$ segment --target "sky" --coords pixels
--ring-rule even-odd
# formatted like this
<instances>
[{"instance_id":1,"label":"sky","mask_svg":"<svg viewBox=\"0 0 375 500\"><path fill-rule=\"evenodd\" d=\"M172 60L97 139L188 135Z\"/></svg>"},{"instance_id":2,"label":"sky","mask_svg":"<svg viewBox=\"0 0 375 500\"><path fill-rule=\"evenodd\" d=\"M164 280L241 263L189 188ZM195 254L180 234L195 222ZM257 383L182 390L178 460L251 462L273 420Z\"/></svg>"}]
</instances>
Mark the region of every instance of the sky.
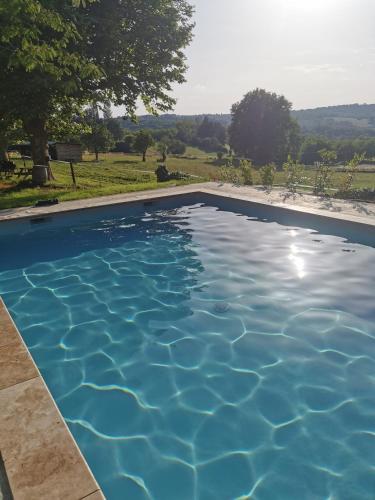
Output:
<instances>
[{"instance_id":1,"label":"sky","mask_svg":"<svg viewBox=\"0 0 375 500\"><path fill-rule=\"evenodd\" d=\"M188 70L186 83L175 87L172 95L178 100L174 112L180 114L219 113L229 113L232 104L240 100L246 92L258 87L281 94L291 101L294 109L301 109L332 105L356 103L375 103L375 0L190 0L195 6L195 37L191 45L186 51ZM144 111L140 106L139 113Z\"/></svg>"}]
</instances>

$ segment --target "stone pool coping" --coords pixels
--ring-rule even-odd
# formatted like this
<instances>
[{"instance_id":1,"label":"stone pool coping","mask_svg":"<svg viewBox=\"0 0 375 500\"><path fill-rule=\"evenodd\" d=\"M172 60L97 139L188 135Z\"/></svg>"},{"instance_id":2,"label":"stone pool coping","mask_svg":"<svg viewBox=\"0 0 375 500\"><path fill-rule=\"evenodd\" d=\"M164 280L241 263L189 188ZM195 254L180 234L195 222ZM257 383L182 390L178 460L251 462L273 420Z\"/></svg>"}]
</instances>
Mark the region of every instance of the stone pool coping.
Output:
<instances>
[{"instance_id":1,"label":"stone pool coping","mask_svg":"<svg viewBox=\"0 0 375 500\"><path fill-rule=\"evenodd\" d=\"M213 182L171 187L154 190L143 191L63 202L47 207L24 207L0 211L0 223L10 221L26 219L48 215L64 213L87 209L133 202L180 196L186 194L208 194L250 202L333 219L375 226L375 204L362 202L329 199L303 194L297 194L293 196L280 189L275 189L269 193L259 188L226 184Z\"/></svg>"},{"instance_id":2,"label":"stone pool coping","mask_svg":"<svg viewBox=\"0 0 375 500\"><path fill-rule=\"evenodd\" d=\"M82 500L98 500L104 497L45 384L5 306L0 297L0 451L13 495L16 500L47 499ZM263 190L251 187L239 187L211 182L184 186L65 202L53 206L40 208L20 208L0 211L0 225L6 222L119 204L176 197L188 194L205 194L264 205L363 225L363 229L373 231L375 227L375 204L327 200L307 195L296 195L292 197L279 190L268 193Z\"/></svg>"},{"instance_id":3,"label":"stone pool coping","mask_svg":"<svg viewBox=\"0 0 375 500\"><path fill-rule=\"evenodd\" d=\"M99 500L105 498L57 407L43 379L6 308L0 297L0 451L6 474L14 500L50 499L73 500Z\"/></svg>"}]
</instances>

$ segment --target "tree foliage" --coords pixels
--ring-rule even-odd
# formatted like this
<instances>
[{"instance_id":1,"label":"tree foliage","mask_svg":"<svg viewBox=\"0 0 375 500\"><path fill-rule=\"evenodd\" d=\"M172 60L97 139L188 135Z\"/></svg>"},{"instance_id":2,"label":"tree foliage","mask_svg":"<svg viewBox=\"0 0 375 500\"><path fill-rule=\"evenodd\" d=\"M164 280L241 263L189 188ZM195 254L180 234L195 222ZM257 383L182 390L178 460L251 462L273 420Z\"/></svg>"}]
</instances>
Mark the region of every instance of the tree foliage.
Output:
<instances>
[{"instance_id":1,"label":"tree foliage","mask_svg":"<svg viewBox=\"0 0 375 500\"><path fill-rule=\"evenodd\" d=\"M100 118L99 113L99 108L95 105L93 105L86 110L85 118L85 122L89 130L81 137L82 141L86 146L90 152L95 152L97 162L99 159L99 153L109 151L115 144L114 138L108 127L107 120Z\"/></svg>"},{"instance_id":2,"label":"tree foliage","mask_svg":"<svg viewBox=\"0 0 375 500\"><path fill-rule=\"evenodd\" d=\"M170 110L175 101L169 95L172 83L183 83L186 68L183 50L191 40L193 24L191 23L192 7L184 0L99 0L91 2L62 0L0 0L0 62L2 69L0 76L0 115L22 120L25 128L32 139L35 161L44 161L48 136L52 120L57 116L74 114L78 107L90 102L102 103L107 102L125 106L127 113L133 117L139 98L150 112Z\"/></svg>"},{"instance_id":3,"label":"tree foliage","mask_svg":"<svg viewBox=\"0 0 375 500\"><path fill-rule=\"evenodd\" d=\"M220 123L216 121L211 120L207 117L204 117L203 121L199 124L197 131L197 137L201 139L210 138L216 138L219 143L224 144L226 143L227 133L226 128Z\"/></svg>"},{"instance_id":4,"label":"tree foliage","mask_svg":"<svg viewBox=\"0 0 375 500\"><path fill-rule=\"evenodd\" d=\"M232 121L229 129L230 145L237 154L252 160L257 165L264 165L272 162L283 163L291 149L291 139L296 134L297 126L290 116L291 103L282 96L267 92L262 89L258 89L245 95L242 101L232 105Z\"/></svg>"},{"instance_id":5,"label":"tree foliage","mask_svg":"<svg viewBox=\"0 0 375 500\"><path fill-rule=\"evenodd\" d=\"M154 140L152 136L149 131L144 130L140 130L135 136L134 145L134 149L138 152L142 154L144 163L146 161L146 157L147 151L154 143Z\"/></svg>"}]
</instances>

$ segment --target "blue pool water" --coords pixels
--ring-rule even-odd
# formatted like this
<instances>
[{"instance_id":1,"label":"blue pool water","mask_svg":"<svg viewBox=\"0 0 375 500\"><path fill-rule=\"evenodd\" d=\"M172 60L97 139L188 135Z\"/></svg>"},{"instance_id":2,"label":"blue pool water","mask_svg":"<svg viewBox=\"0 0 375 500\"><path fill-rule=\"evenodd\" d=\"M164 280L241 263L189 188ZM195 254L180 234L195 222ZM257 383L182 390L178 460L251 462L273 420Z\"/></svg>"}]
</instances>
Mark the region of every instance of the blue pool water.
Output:
<instances>
[{"instance_id":1,"label":"blue pool water","mask_svg":"<svg viewBox=\"0 0 375 500\"><path fill-rule=\"evenodd\" d=\"M351 226L254 206L247 207L213 198L203 203L197 199L161 201L154 206L117 207L47 220L0 225L0 291L75 438L108 499L209 500L226 499L287 500L322 499L359 500L375 498L375 330L374 326L375 234Z\"/></svg>"}]
</instances>

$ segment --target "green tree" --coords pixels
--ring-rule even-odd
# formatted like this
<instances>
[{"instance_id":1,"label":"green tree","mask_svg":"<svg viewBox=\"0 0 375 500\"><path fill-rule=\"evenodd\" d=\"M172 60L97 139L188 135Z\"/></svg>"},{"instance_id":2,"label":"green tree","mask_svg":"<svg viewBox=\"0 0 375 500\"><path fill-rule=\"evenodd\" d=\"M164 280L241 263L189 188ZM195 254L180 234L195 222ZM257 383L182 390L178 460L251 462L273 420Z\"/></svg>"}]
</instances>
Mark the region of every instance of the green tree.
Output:
<instances>
[{"instance_id":1,"label":"green tree","mask_svg":"<svg viewBox=\"0 0 375 500\"><path fill-rule=\"evenodd\" d=\"M105 125L113 137L114 140L117 144L117 142L121 142L124 138L124 130L120 123L119 119L113 118L105 119Z\"/></svg>"},{"instance_id":2,"label":"green tree","mask_svg":"<svg viewBox=\"0 0 375 500\"><path fill-rule=\"evenodd\" d=\"M198 126L196 121L192 120L183 120L185 121L180 121L176 123L176 138L186 144L192 145L196 139L197 133L197 128Z\"/></svg>"},{"instance_id":3,"label":"green tree","mask_svg":"<svg viewBox=\"0 0 375 500\"><path fill-rule=\"evenodd\" d=\"M183 155L186 151L186 145L182 141L175 139L173 140L171 140L168 144L168 149L171 154L178 155Z\"/></svg>"},{"instance_id":4,"label":"green tree","mask_svg":"<svg viewBox=\"0 0 375 500\"><path fill-rule=\"evenodd\" d=\"M133 134L125 133L125 135L122 141L118 142L117 143L114 150L117 152L128 153L133 153L134 151L134 147L135 135Z\"/></svg>"},{"instance_id":5,"label":"green tree","mask_svg":"<svg viewBox=\"0 0 375 500\"><path fill-rule=\"evenodd\" d=\"M137 152L141 153L143 158L143 162L147 161L146 160L146 156L148 148L152 146L154 144L154 140L152 136L149 131L143 130L141 130L135 135L134 148Z\"/></svg>"},{"instance_id":6,"label":"green tree","mask_svg":"<svg viewBox=\"0 0 375 500\"><path fill-rule=\"evenodd\" d=\"M332 143L327 139L319 137L307 137L302 144L300 152L300 160L303 164L308 165L312 165L317 162L321 162L321 156L319 152L325 149L329 149L332 147Z\"/></svg>"},{"instance_id":7,"label":"green tree","mask_svg":"<svg viewBox=\"0 0 375 500\"><path fill-rule=\"evenodd\" d=\"M206 115L203 120L200 124L197 131L197 136L202 139L207 138L211 138L213 137L217 139L219 143L224 144L226 143L227 131L225 127L220 123L209 119Z\"/></svg>"},{"instance_id":8,"label":"green tree","mask_svg":"<svg viewBox=\"0 0 375 500\"><path fill-rule=\"evenodd\" d=\"M164 164L166 162L167 158L168 150L168 146L166 142L162 141L160 142L158 142L157 147L158 152L161 154L161 160Z\"/></svg>"},{"instance_id":9,"label":"green tree","mask_svg":"<svg viewBox=\"0 0 375 500\"><path fill-rule=\"evenodd\" d=\"M295 133L297 125L291 118L291 103L282 96L267 92L262 89L257 89L245 95L242 101L232 105L232 121L229 130L230 144L236 154L250 159L257 165L263 165L273 162L282 163L286 158L289 151L291 133Z\"/></svg>"},{"instance_id":10,"label":"green tree","mask_svg":"<svg viewBox=\"0 0 375 500\"><path fill-rule=\"evenodd\" d=\"M0 62L2 70L0 74L0 115L22 120L26 132L31 136L34 163L44 164L47 156L47 143L52 122L64 112L66 116L72 115L76 108L90 102L108 102L124 106L128 115L134 116L138 99L142 100L148 110L153 112L170 110L175 101L170 96L171 84L183 82L186 68L183 50L191 40L193 26L191 22L192 8L185 0L155 0L150 3L143 0L100 0L89 2L66 0L1 0L0 5Z\"/></svg>"},{"instance_id":11,"label":"green tree","mask_svg":"<svg viewBox=\"0 0 375 500\"><path fill-rule=\"evenodd\" d=\"M88 108L86 112L85 121L88 127L89 131L82 136L82 141L86 146L90 152L94 152L97 162L99 159L99 153L109 151L115 144L114 138L108 129L104 120L99 117L99 108L95 104Z\"/></svg>"}]
</instances>

